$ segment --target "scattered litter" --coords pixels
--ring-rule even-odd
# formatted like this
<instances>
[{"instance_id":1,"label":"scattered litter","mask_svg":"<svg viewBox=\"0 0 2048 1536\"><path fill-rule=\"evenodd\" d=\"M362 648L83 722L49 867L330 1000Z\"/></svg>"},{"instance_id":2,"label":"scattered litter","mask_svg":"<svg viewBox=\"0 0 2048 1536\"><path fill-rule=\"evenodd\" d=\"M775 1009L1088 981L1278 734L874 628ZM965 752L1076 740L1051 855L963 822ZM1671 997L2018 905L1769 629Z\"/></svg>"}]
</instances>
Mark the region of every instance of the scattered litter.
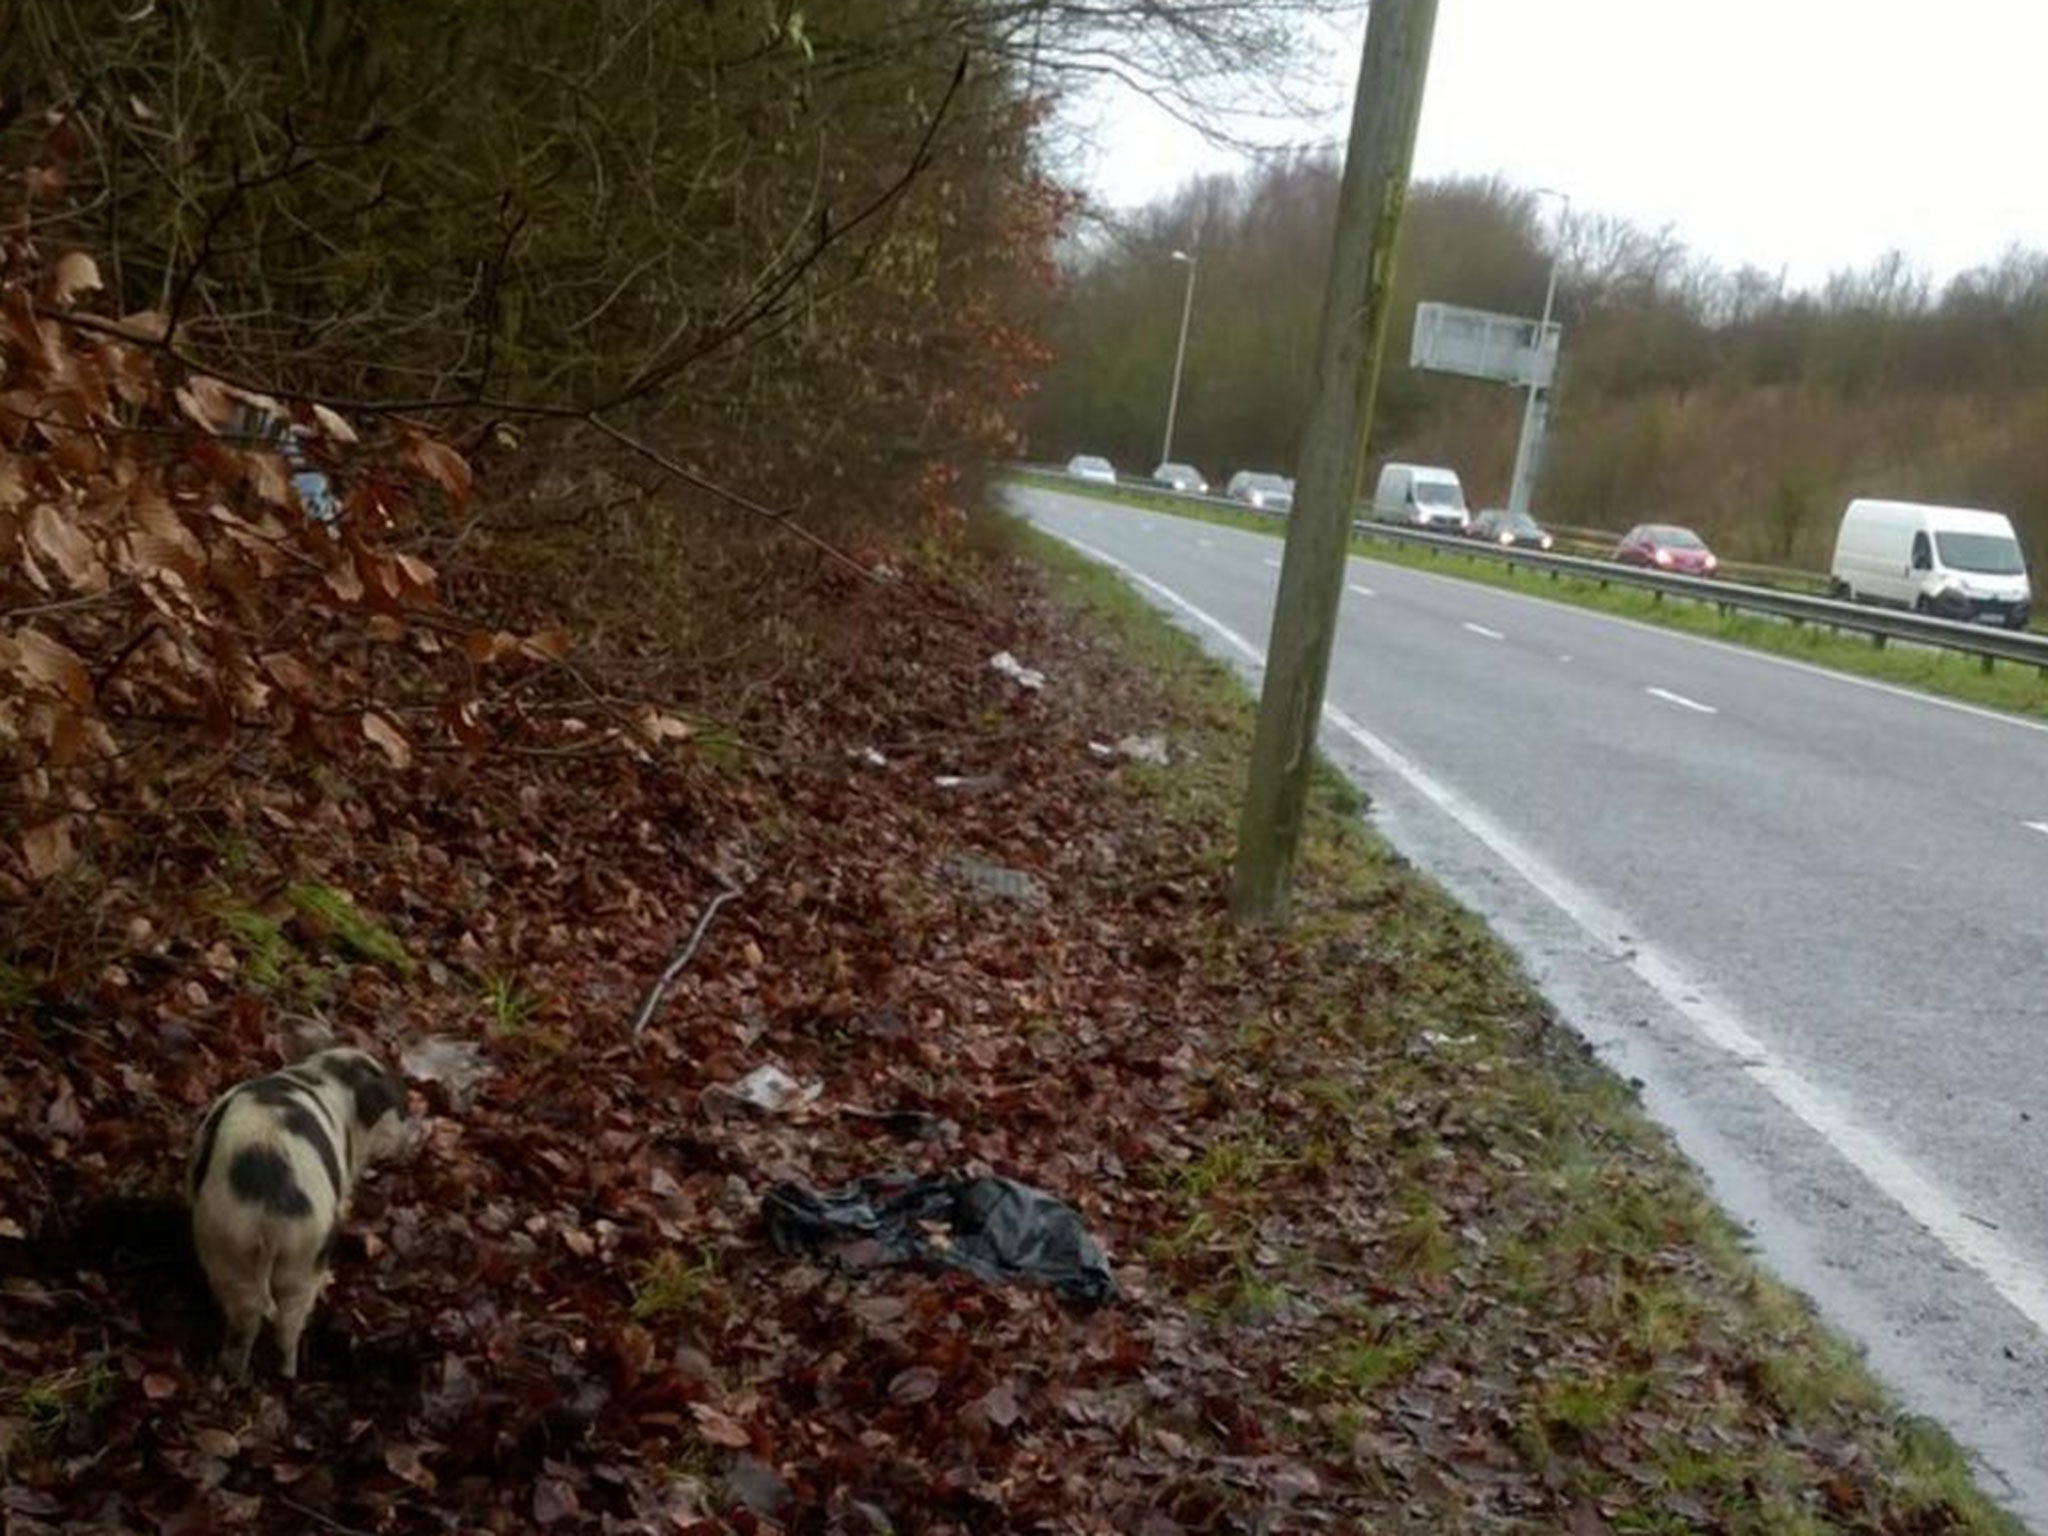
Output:
<instances>
[{"instance_id":1,"label":"scattered litter","mask_svg":"<svg viewBox=\"0 0 2048 1536\"><path fill-rule=\"evenodd\" d=\"M947 875L983 894L1036 906L1044 903L1046 895L1043 885L1027 872L998 865L967 855L948 856L941 866Z\"/></svg>"},{"instance_id":2,"label":"scattered litter","mask_svg":"<svg viewBox=\"0 0 2048 1536\"><path fill-rule=\"evenodd\" d=\"M1472 1043L1477 1037L1473 1034L1454 1036L1435 1030L1423 1030L1419 1037L1422 1044L1429 1048L1438 1049L1466 1045Z\"/></svg>"},{"instance_id":3,"label":"scattered litter","mask_svg":"<svg viewBox=\"0 0 2048 1536\"><path fill-rule=\"evenodd\" d=\"M1115 744L1115 752L1127 759L1162 766L1167 765L1169 761L1166 739L1162 734L1126 735Z\"/></svg>"},{"instance_id":4,"label":"scattered litter","mask_svg":"<svg viewBox=\"0 0 2048 1536\"><path fill-rule=\"evenodd\" d=\"M996 774L966 775L938 775L933 778L934 786L944 789L965 791L971 793L991 790L1000 786L1002 777Z\"/></svg>"},{"instance_id":5,"label":"scattered litter","mask_svg":"<svg viewBox=\"0 0 2048 1536\"><path fill-rule=\"evenodd\" d=\"M1034 691L1042 689L1046 680L1044 672L1024 666L1013 654L1005 650L991 657L989 664L992 669L1011 678L1022 687Z\"/></svg>"},{"instance_id":6,"label":"scattered litter","mask_svg":"<svg viewBox=\"0 0 2048 1536\"><path fill-rule=\"evenodd\" d=\"M1116 749L1109 744L1094 740L1090 740L1087 744L1087 749L1091 755L1099 759L1106 760L1116 756Z\"/></svg>"},{"instance_id":7,"label":"scattered litter","mask_svg":"<svg viewBox=\"0 0 2048 1536\"><path fill-rule=\"evenodd\" d=\"M414 1080L441 1083L458 1104L465 1100L469 1091L489 1073L481 1046L475 1041L442 1036L430 1036L405 1047L398 1060L405 1076Z\"/></svg>"},{"instance_id":8,"label":"scattered litter","mask_svg":"<svg viewBox=\"0 0 2048 1536\"><path fill-rule=\"evenodd\" d=\"M965 1270L993 1284L1026 1280L1047 1284L1067 1301L1091 1307L1112 1300L1118 1292L1103 1252L1071 1207L1045 1192L1013 1180L894 1173L866 1178L822 1193L794 1184L780 1184L763 1200L763 1214L774 1242L784 1253L815 1253L865 1268L914 1263L930 1268Z\"/></svg>"},{"instance_id":9,"label":"scattered litter","mask_svg":"<svg viewBox=\"0 0 2048 1536\"><path fill-rule=\"evenodd\" d=\"M878 750L871 746L866 746L850 754L866 766L877 768L886 768L889 762Z\"/></svg>"},{"instance_id":10,"label":"scattered litter","mask_svg":"<svg viewBox=\"0 0 2048 1536\"><path fill-rule=\"evenodd\" d=\"M815 1102L823 1092L823 1083L801 1084L776 1065L767 1064L756 1068L734 1084L712 1084L706 1090L707 1094L731 1098L768 1114L785 1114Z\"/></svg>"}]
</instances>

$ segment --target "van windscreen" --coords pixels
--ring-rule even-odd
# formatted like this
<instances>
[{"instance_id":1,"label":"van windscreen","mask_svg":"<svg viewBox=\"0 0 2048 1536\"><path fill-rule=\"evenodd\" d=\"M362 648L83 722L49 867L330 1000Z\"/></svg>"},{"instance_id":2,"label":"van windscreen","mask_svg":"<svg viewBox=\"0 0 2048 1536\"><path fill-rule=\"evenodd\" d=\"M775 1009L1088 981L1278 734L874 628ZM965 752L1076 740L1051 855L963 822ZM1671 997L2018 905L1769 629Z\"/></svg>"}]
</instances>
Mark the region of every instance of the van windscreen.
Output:
<instances>
[{"instance_id":1,"label":"van windscreen","mask_svg":"<svg viewBox=\"0 0 2048 1536\"><path fill-rule=\"evenodd\" d=\"M2013 539L2002 535L1954 532L1938 532L1935 537L1941 563L1949 569L1973 573L2011 575L2024 573L2024 562L2017 544Z\"/></svg>"},{"instance_id":2,"label":"van windscreen","mask_svg":"<svg viewBox=\"0 0 2048 1536\"><path fill-rule=\"evenodd\" d=\"M1450 482L1417 480L1412 485L1412 499L1418 505L1447 507L1463 510L1464 502L1458 486Z\"/></svg>"}]
</instances>

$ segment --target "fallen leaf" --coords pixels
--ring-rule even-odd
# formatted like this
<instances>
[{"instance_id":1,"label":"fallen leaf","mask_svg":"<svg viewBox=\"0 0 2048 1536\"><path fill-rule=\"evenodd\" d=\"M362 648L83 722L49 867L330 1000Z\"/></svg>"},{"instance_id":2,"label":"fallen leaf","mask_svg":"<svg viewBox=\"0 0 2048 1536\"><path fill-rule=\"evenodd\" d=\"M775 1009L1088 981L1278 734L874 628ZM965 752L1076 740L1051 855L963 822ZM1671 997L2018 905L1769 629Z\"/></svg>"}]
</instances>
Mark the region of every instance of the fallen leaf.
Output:
<instances>
[{"instance_id":1,"label":"fallen leaf","mask_svg":"<svg viewBox=\"0 0 2048 1536\"><path fill-rule=\"evenodd\" d=\"M24 858L32 878L38 881L48 880L71 866L77 857L74 835L77 820L75 816L65 815L30 828L22 834L21 844Z\"/></svg>"},{"instance_id":2,"label":"fallen leaf","mask_svg":"<svg viewBox=\"0 0 2048 1536\"><path fill-rule=\"evenodd\" d=\"M144 1394L150 1401L163 1401L175 1396L179 1389L177 1379L161 1372L153 1372L145 1375L142 1382Z\"/></svg>"},{"instance_id":3,"label":"fallen leaf","mask_svg":"<svg viewBox=\"0 0 2048 1536\"><path fill-rule=\"evenodd\" d=\"M413 760L412 748L407 739L394 722L379 711L364 711L361 721L363 735L380 749L394 767L402 770L410 767Z\"/></svg>"},{"instance_id":4,"label":"fallen leaf","mask_svg":"<svg viewBox=\"0 0 2048 1536\"><path fill-rule=\"evenodd\" d=\"M709 1404L697 1403L691 1405L691 1412L697 1423L699 1435L709 1443L733 1449L745 1448L751 1444L751 1436L745 1427L721 1410Z\"/></svg>"},{"instance_id":5,"label":"fallen leaf","mask_svg":"<svg viewBox=\"0 0 2048 1536\"><path fill-rule=\"evenodd\" d=\"M85 252L75 250L66 253L56 261L52 282L52 302L58 307L69 308L81 294L99 291L104 287L95 259Z\"/></svg>"},{"instance_id":6,"label":"fallen leaf","mask_svg":"<svg viewBox=\"0 0 2048 1536\"><path fill-rule=\"evenodd\" d=\"M420 1446L409 1444L390 1444L385 1447L384 1460L388 1469L407 1482L423 1490L431 1490L438 1484L435 1475L424 1465Z\"/></svg>"},{"instance_id":7,"label":"fallen leaf","mask_svg":"<svg viewBox=\"0 0 2048 1536\"><path fill-rule=\"evenodd\" d=\"M533 1518L542 1526L552 1524L580 1513L580 1506L574 1487L559 1478L543 1478L536 1481L532 1501Z\"/></svg>"},{"instance_id":8,"label":"fallen leaf","mask_svg":"<svg viewBox=\"0 0 2048 1536\"><path fill-rule=\"evenodd\" d=\"M102 590L106 584L106 570L91 542L75 523L60 515L55 507L45 503L36 507L30 517L28 533L31 545L57 565L74 588L89 591Z\"/></svg>"},{"instance_id":9,"label":"fallen leaf","mask_svg":"<svg viewBox=\"0 0 2048 1536\"><path fill-rule=\"evenodd\" d=\"M195 1447L210 1455L222 1460L231 1460L240 1453L241 1443L235 1435L222 1429L211 1427L199 1427L192 1432L192 1441Z\"/></svg>"},{"instance_id":10,"label":"fallen leaf","mask_svg":"<svg viewBox=\"0 0 2048 1536\"><path fill-rule=\"evenodd\" d=\"M929 1366L918 1366L901 1371L889 1382L888 1393L891 1401L901 1406L908 1406L928 1400L938 1393L940 1382L937 1372Z\"/></svg>"},{"instance_id":11,"label":"fallen leaf","mask_svg":"<svg viewBox=\"0 0 2048 1536\"><path fill-rule=\"evenodd\" d=\"M318 424L328 437L347 444L359 443L359 436L347 420L329 407L315 403L311 409Z\"/></svg>"},{"instance_id":12,"label":"fallen leaf","mask_svg":"<svg viewBox=\"0 0 2048 1536\"><path fill-rule=\"evenodd\" d=\"M981 1397L978 1405L984 1418L997 1428L1009 1428L1021 1416L1021 1406L1018 1400L1014 1381L1006 1379Z\"/></svg>"}]
</instances>

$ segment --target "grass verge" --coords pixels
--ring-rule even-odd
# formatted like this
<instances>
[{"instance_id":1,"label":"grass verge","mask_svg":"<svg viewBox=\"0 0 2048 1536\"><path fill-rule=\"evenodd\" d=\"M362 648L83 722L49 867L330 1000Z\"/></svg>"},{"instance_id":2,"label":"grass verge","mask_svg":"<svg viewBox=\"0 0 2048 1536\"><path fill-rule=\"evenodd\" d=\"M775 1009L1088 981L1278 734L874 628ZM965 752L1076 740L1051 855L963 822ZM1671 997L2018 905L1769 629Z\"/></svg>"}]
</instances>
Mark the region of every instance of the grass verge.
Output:
<instances>
[{"instance_id":1,"label":"grass verge","mask_svg":"<svg viewBox=\"0 0 2048 1536\"><path fill-rule=\"evenodd\" d=\"M1810 625L1794 625L1759 615L1720 611L1708 602L1673 598L1634 588L1603 585L1593 580L1521 570L1484 556L1403 545L1358 534L1351 541L1351 552L1359 557L1562 602L1995 709L2048 719L2048 677L2029 666L2000 662L1987 671L1979 659L1947 652L1888 646L1880 649L1869 639ZM1186 503L1135 488L1079 484L1021 475L1016 482L1278 538L1285 526L1252 513Z\"/></svg>"},{"instance_id":2,"label":"grass verge","mask_svg":"<svg viewBox=\"0 0 2048 1536\"><path fill-rule=\"evenodd\" d=\"M1171 1446L1198 1432L1252 1434L1230 1415L1252 1414L1264 1449L1314 1463L1373 1530L1530 1529L1799 1533L1837 1530L2019 1532L1973 1485L1964 1455L1936 1428L1900 1413L1846 1345L1748 1257L1742 1238L1629 1090L1555 1022L1499 942L1357 821L1357 794L1325 767L1312 796L1290 934L1263 952L1213 910L1179 924L1171 938L1225 985L1237 968L1247 1004L1233 1043L1209 1062L1208 1091L1185 1152L1131 1171L1158 1189L1168 1215L1143 1255L1149 1285L1182 1299L1191 1326L1232 1360L1239 1408L1205 1403L1196 1425L1164 1418L1152 1428ZM1119 580L1045 535L1012 530L1047 571L1056 599L1157 679L1176 723L1174 766L1124 774L1122 786L1221 868L1230 840L1253 717L1242 685Z\"/></svg>"}]
</instances>

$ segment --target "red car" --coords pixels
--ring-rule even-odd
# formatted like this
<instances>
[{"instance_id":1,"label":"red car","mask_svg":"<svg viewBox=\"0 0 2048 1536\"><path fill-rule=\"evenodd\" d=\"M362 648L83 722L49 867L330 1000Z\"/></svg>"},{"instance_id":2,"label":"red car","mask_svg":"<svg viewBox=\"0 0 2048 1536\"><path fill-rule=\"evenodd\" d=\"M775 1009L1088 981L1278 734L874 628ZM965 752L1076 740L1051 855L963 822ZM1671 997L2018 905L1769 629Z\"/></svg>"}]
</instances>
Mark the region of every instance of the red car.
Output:
<instances>
[{"instance_id":1,"label":"red car","mask_svg":"<svg viewBox=\"0 0 2048 1536\"><path fill-rule=\"evenodd\" d=\"M1652 567L1681 574L1710 577L1718 569L1718 560L1701 539L1689 529L1673 525L1645 524L1632 528L1617 547L1613 557L1619 563Z\"/></svg>"}]
</instances>

